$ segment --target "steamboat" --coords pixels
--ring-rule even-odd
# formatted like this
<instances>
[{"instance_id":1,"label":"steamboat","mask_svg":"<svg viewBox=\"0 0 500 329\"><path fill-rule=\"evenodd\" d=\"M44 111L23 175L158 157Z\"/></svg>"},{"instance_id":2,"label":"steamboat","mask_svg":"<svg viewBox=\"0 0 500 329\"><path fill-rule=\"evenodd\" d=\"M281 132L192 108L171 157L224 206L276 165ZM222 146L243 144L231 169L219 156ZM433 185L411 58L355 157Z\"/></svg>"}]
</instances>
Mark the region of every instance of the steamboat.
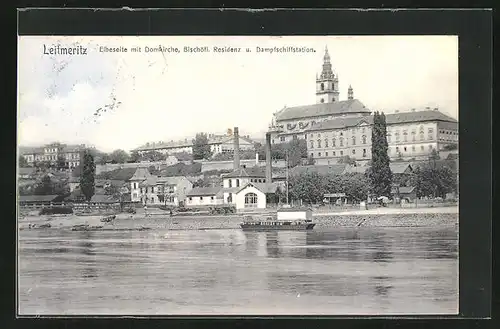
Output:
<instances>
[{"instance_id":1,"label":"steamboat","mask_svg":"<svg viewBox=\"0 0 500 329\"><path fill-rule=\"evenodd\" d=\"M278 210L274 216L268 216L261 218L257 218L250 216L246 216L240 225L242 230L249 231L258 231L281 230L312 230L316 224L312 222L312 210L308 208L282 208Z\"/></svg>"}]
</instances>

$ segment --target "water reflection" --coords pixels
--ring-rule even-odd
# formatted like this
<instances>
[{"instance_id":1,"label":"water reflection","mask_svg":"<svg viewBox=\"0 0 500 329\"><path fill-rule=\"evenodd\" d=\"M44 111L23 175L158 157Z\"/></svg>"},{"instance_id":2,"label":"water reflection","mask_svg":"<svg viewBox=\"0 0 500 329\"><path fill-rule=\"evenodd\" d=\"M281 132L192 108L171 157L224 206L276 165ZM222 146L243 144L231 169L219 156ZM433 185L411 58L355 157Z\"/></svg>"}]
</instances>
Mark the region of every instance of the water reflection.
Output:
<instances>
[{"instance_id":1,"label":"water reflection","mask_svg":"<svg viewBox=\"0 0 500 329\"><path fill-rule=\"evenodd\" d=\"M19 295L21 313L59 314L66 312L73 314L178 314L212 312L217 314L270 313L277 309L282 313L308 314L385 313L454 313L458 302L457 247L457 233L455 229L374 229L361 227L295 232L278 231L264 232L251 232L235 230L114 232L20 232Z\"/></svg>"}]
</instances>

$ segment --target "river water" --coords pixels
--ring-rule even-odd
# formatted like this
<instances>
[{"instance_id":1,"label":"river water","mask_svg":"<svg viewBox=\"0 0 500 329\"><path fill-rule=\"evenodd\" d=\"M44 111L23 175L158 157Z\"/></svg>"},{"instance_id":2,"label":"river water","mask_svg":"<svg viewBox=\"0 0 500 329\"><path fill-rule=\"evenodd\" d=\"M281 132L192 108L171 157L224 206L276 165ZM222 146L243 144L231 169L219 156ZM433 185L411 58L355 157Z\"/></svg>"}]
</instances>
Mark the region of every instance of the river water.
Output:
<instances>
[{"instance_id":1,"label":"river water","mask_svg":"<svg viewBox=\"0 0 500 329\"><path fill-rule=\"evenodd\" d=\"M128 231L77 232L58 230L19 231L18 294L19 315L226 315L230 314L263 315L267 314L334 315L458 314L458 229L454 227L430 227L426 228L348 228L316 229L306 232L244 232L240 230Z\"/></svg>"}]
</instances>

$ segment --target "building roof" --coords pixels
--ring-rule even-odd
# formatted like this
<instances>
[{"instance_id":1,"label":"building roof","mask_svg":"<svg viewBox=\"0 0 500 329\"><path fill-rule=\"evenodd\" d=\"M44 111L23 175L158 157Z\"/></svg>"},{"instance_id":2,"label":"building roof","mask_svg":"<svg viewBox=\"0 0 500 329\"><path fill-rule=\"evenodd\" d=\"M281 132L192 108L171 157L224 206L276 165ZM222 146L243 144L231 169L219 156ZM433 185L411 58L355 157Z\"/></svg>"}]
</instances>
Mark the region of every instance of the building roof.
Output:
<instances>
[{"instance_id":1,"label":"building roof","mask_svg":"<svg viewBox=\"0 0 500 329\"><path fill-rule=\"evenodd\" d=\"M417 122L435 121L444 122L457 123L456 119L452 118L437 110L423 110L425 111L405 112L386 114L386 121L387 125ZM372 126L373 122L373 116L358 117L342 117L333 119L318 123L306 130L308 131L327 130L338 129L343 129L358 126L364 122Z\"/></svg>"},{"instance_id":2,"label":"building roof","mask_svg":"<svg viewBox=\"0 0 500 329\"><path fill-rule=\"evenodd\" d=\"M212 196L216 195L220 193L222 189L221 187L202 187L200 188L194 188L187 193L186 196Z\"/></svg>"},{"instance_id":3,"label":"building roof","mask_svg":"<svg viewBox=\"0 0 500 329\"><path fill-rule=\"evenodd\" d=\"M323 103L310 105L285 108L276 114L276 120L278 121L304 118L321 116L360 113L371 113L371 111L364 106L358 99L354 99L352 100L347 100L329 103Z\"/></svg>"},{"instance_id":4,"label":"building roof","mask_svg":"<svg viewBox=\"0 0 500 329\"><path fill-rule=\"evenodd\" d=\"M19 154L24 155L40 153L43 153L43 147L37 147L23 146L19 146L18 149Z\"/></svg>"},{"instance_id":5,"label":"building roof","mask_svg":"<svg viewBox=\"0 0 500 329\"><path fill-rule=\"evenodd\" d=\"M254 166L252 167L245 167L247 168L241 167L239 168L230 173L222 175L222 178L232 178L251 177L264 178L266 177L265 172L265 167L258 166Z\"/></svg>"},{"instance_id":6,"label":"building roof","mask_svg":"<svg viewBox=\"0 0 500 329\"><path fill-rule=\"evenodd\" d=\"M334 164L330 165L317 165L299 166L289 169L289 176L295 175L299 175L305 173L311 172L315 172L322 175L328 174L332 174L337 175L345 173L348 166L347 164Z\"/></svg>"},{"instance_id":7,"label":"building roof","mask_svg":"<svg viewBox=\"0 0 500 329\"><path fill-rule=\"evenodd\" d=\"M406 162L391 162L389 166L393 174L402 174L409 170L410 172L414 170L413 169L410 163Z\"/></svg>"},{"instance_id":8,"label":"building roof","mask_svg":"<svg viewBox=\"0 0 500 329\"><path fill-rule=\"evenodd\" d=\"M132 181L143 181L150 177L151 175L148 169L149 168L142 167L138 167L135 171L133 175L129 180Z\"/></svg>"},{"instance_id":9,"label":"building roof","mask_svg":"<svg viewBox=\"0 0 500 329\"><path fill-rule=\"evenodd\" d=\"M438 110L425 110L421 111L415 111L386 114L386 122L388 125L393 124L407 123L414 122L437 121L452 122L458 122L457 120L443 113Z\"/></svg>"},{"instance_id":10,"label":"building roof","mask_svg":"<svg viewBox=\"0 0 500 329\"><path fill-rule=\"evenodd\" d=\"M407 194L412 193L415 189L415 187L414 186L410 187L405 186L401 186L400 188L399 186L399 193L402 194ZM393 186L391 189L391 193L393 194L397 193L397 187Z\"/></svg>"},{"instance_id":11,"label":"building roof","mask_svg":"<svg viewBox=\"0 0 500 329\"><path fill-rule=\"evenodd\" d=\"M306 130L308 131L327 130L336 129L344 129L350 127L354 127L365 123L369 125L373 124L373 116L366 116L362 117L342 117L318 123Z\"/></svg>"},{"instance_id":12,"label":"building roof","mask_svg":"<svg viewBox=\"0 0 500 329\"><path fill-rule=\"evenodd\" d=\"M137 151L144 151L161 149L178 148L183 148L192 147L193 143L192 139L183 139L185 140L165 142L161 141L156 143L147 143L135 149ZM208 144L210 145L228 143L228 142L233 143L234 135L224 135L208 134ZM245 141L249 143L255 144L255 142L248 137L243 135L239 135L240 140Z\"/></svg>"},{"instance_id":13,"label":"building roof","mask_svg":"<svg viewBox=\"0 0 500 329\"><path fill-rule=\"evenodd\" d=\"M18 199L19 202L51 202L60 197L61 196L55 195L27 195L23 196L19 196Z\"/></svg>"},{"instance_id":14,"label":"building roof","mask_svg":"<svg viewBox=\"0 0 500 329\"><path fill-rule=\"evenodd\" d=\"M250 186L254 187L265 194L271 193L275 193L278 187L278 184L274 183L258 183L250 182L239 188L239 190L235 193L239 193L243 190Z\"/></svg>"},{"instance_id":15,"label":"building roof","mask_svg":"<svg viewBox=\"0 0 500 329\"><path fill-rule=\"evenodd\" d=\"M183 176L171 176L167 177L163 176L154 176L152 175L142 182L141 181L140 187L150 186L154 186L159 184L168 185L177 185L183 180L187 180L187 178Z\"/></svg>"}]
</instances>

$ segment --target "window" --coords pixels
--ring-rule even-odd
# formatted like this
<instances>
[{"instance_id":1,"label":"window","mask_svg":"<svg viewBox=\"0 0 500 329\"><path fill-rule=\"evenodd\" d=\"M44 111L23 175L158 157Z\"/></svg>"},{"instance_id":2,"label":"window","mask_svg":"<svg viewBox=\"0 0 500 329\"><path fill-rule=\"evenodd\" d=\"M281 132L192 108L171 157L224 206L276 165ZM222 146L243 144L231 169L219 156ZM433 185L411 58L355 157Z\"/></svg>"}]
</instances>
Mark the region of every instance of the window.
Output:
<instances>
[{"instance_id":1,"label":"window","mask_svg":"<svg viewBox=\"0 0 500 329\"><path fill-rule=\"evenodd\" d=\"M151 198L151 203L154 203L154 198Z\"/></svg>"},{"instance_id":2,"label":"window","mask_svg":"<svg viewBox=\"0 0 500 329\"><path fill-rule=\"evenodd\" d=\"M396 130L395 135L396 142L399 142L400 138L399 133L399 131L397 131Z\"/></svg>"},{"instance_id":3,"label":"window","mask_svg":"<svg viewBox=\"0 0 500 329\"><path fill-rule=\"evenodd\" d=\"M368 155L366 153L366 149L363 149L363 157L366 157Z\"/></svg>"},{"instance_id":4,"label":"window","mask_svg":"<svg viewBox=\"0 0 500 329\"><path fill-rule=\"evenodd\" d=\"M362 133L365 133L365 127L362 128Z\"/></svg>"},{"instance_id":5,"label":"window","mask_svg":"<svg viewBox=\"0 0 500 329\"><path fill-rule=\"evenodd\" d=\"M356 140L355 136L352 136L352 145L356 145Z\"/></svg>"},{"instance_id":6,"label":"window","mask_svg":"<svg viewBox=\"0 0 500 329\"><path fill-rule=\"evenodd\" d=\"M231 188L232 186L232 181L230 178L228 181L228 187Z\"/></svg>"},{"instance_id":7,"label":"window","mask_svg":"<svg viewBox=\"0 0 500 329\"><path fill-rule=\"evenodd\" d=\"M343 136L343 132L340 132L340 136Z\"/></svg>"},{"instance_id":8,"label":"window","mask_svg":"<svg viewBox=\"0 0 500 329\"><path fill-rule=\"evenodd\" d=\"M203 200L203 196L202 196L199 197L201 202Z\"/></svg>"},{"instance_id":9,"label":"window","mask_svg":"<svg viewBox=\"0 0 500 329\"><path fill-rule=\"evenodd\" d=\"M429 140L433 140L433 130L434 129L430 128L428 130L428 138Z\"/></svg>"},{"instance_id":10,"label":"window","mask_svg":"<svg viewBox=\"0 0 500 329\"><path fill-rule=\"evenodd\" d=\"M332 140L332 147L336 147L336 140L334 137Z\"/></svg>"},{"instance_id":11,"label":"window","mask_svg":"<svg viewBox=\"0 0 500 329\"><path fill-rule=\"evenodd\" d=\"M211 196L211 200L214 200L214 198L215 197Z\"/></svg>"},{"instance_id":12,"label":"window","mask_svg":"<svg viewBox=\"0 0 500 329\"><path fill-rule=\"evenodd\" d=\"M328 140L329 139L325 139L325 148L328 148L329 147Z\"/></svg>"},{"instance_id":13,"label":"window","mask_svg":"<svg viewBox=\"0 0 500 329\"><path fill-rule=\"evenodd\" d=\"M310 142L310 147L311 149L314 148L314 142L312 139Z\"/></svg>"},{"instance_id":14,"label":"window","mask_svg":"<svg viewBox=\"0 0 500 329\"><path fill-rule=\"evenodd\" d=\"M313 153L311 153L311 157L313 157Z\"/></svg>"},{"instance_id":15,"label":"window","mask_svg":"<svg viewBox=\"0 0 500 329\"><path fill-rule=\"evenodd\" d=\"M321 148L321 141L319 138L317 141L317 147L320 148Z\"/></svg>"},{"instance_id":16,"label":"window","mask_svg":"<svg viewBox=\"0 0 500 329\"><path fill-rule=\"evenodd\" d=\"M321 157L321 152L319 152L318 155L318 157Z\"/></svg>"},{"instance_id":17,"label":"window","mask_svg":"<svg viewBox=\"0 0 500 329\"><path fill-rule=\"evenodd\" d=\"M416 150L415 146L412 146L412 151L415 151Z\"/></svg>"},{"instance_id":18,"label":"window","mask_svg":"<svg viewBox=\"0 0 500 329\"><path fill-rule=\"evenodd\" d=\"M324 103L324 99L322 97L320 102L323 103Z\"/></svg>"},{"instance_id":19,"label":"window","mask_svg":"<svg viewBox=\"0 0 500 329\"><path fill-rule=\"evenodd\" d=\"M405 153L407 151L407 147L406 147L403 148Z\"/></svg>"},{"instance_id":20,"label":"window","mask_svg":"<svg viewBox=\"0 0 500 329\"><path fill-rule=\"evenodd\" d=\"M324 89L324 83L321 83L320 87L323 92Z\"/></svg>"},{"instance_id":21,"label":"window","mask_svg":"<svg viewBox=\"0 0 500 329\"><path fill-rule=\"evenodd\" d=\"M343 156L343 151L340 151L340 155Z\"/></svg>"},{"instance_id":22,"label":"window","mask_svg":"<svg viewBox=\"0 0 500 329\"><path fill-rule=\"evenodd\" d=\"M336 154L335 150L334 152L333 150L332 155L335 156Z\"/></svg>"},{"instance_id":23,"label":"window","mask_svg":"<svg viewBox=\"0 0 500 329\"><path fill-rule=\"evenodd\" d=\"M424 151L424 147L425 146L421 145L421 151Z\"/></svg>"},{"instance_id":24,"label":"window","mask_svg":"<svg viewBox=\"0 0 500 329\"><path fill-rule=\"evenodd\" d=\"M404 142L407 142L407 133L405 130L403 133L403 138Z\"/></svg>"},{"instance_id":25,"label":"window","mask_svg":"<svg viewBox=\"0 0 500 329\"><path fill-rule=\"evenodd\" d=\"M391 134L389 133L387 133L387 139L388 143L391 143Z\"/></svg>"},{"instance_id":26,"label":"window","mask_svg":"<svg viewBox=\"0 0 500 329\"><path fill-rule=\"evenodd\" d=\"M282 142L286 140L285 136L280 136L280 141L282 141Z\"/></svg>"},{"instance_id":27,"label":"window","mask_svg":"<svg viewBox=\"0 0 500 329\"><path fill-rule=\"evenodd\" d=\"M352 151L352 154L355 154L356 152L354 148Z\"/></svg>"},{"instance_id":28,"label":"window","mask_svg":"<svg viewBox=\"0 0 500 329\"><path fill-rule=\"evenodd\" d=\"M397 154L398 151L399 153L399 147L397 147L395 149Z\"/></svg>"},{"instance_id":29,"label":"window","mask_svg":"<svg viewBox=\"0 0 500 329\"><path fill-rule=\"evenodd\" d=\"M429 150L432 150L433 148L433 146L431 145L429 145Z\"/></svg>"},{"instance_id":30,"label":"window","mask_svg":"<svg viewBox=\"0 0 500 329\"><path fill-rule=\"evenodd\" d=\"M321 134L317 134L317 137L320 138L321 138Z\"/></svg>"},{"instance_id":31,"label":"window","mask_svg":"<svg viewBox=\"0 0 500 329\"><path fill-rule=\"evenodd\" d=\"M341 147L343 147L344 143L343 142L343 138L340 138L339 142Z\"/></svg>"},{"instance_id":32,"label":"window","mask_svg":"<svg viewBox=\"0 0 500 329\"><path fill-rule=\"evenodd\" d=\"M256 194L251 192L246 194L245 195L245 205L244 205L246 208L251 207L249 208L257 207L257 203L258 199Z\"/></svg>"},{"instance_id":33,"label":"window","mask_svg":"<svg viewBox=\"0 0 500 329\"><path fill-rule=\"evenodd\" d=\"M362 138L362 143L365 144L366 144L366 135L363 135Z\"/></svg>"}]
</instances>

